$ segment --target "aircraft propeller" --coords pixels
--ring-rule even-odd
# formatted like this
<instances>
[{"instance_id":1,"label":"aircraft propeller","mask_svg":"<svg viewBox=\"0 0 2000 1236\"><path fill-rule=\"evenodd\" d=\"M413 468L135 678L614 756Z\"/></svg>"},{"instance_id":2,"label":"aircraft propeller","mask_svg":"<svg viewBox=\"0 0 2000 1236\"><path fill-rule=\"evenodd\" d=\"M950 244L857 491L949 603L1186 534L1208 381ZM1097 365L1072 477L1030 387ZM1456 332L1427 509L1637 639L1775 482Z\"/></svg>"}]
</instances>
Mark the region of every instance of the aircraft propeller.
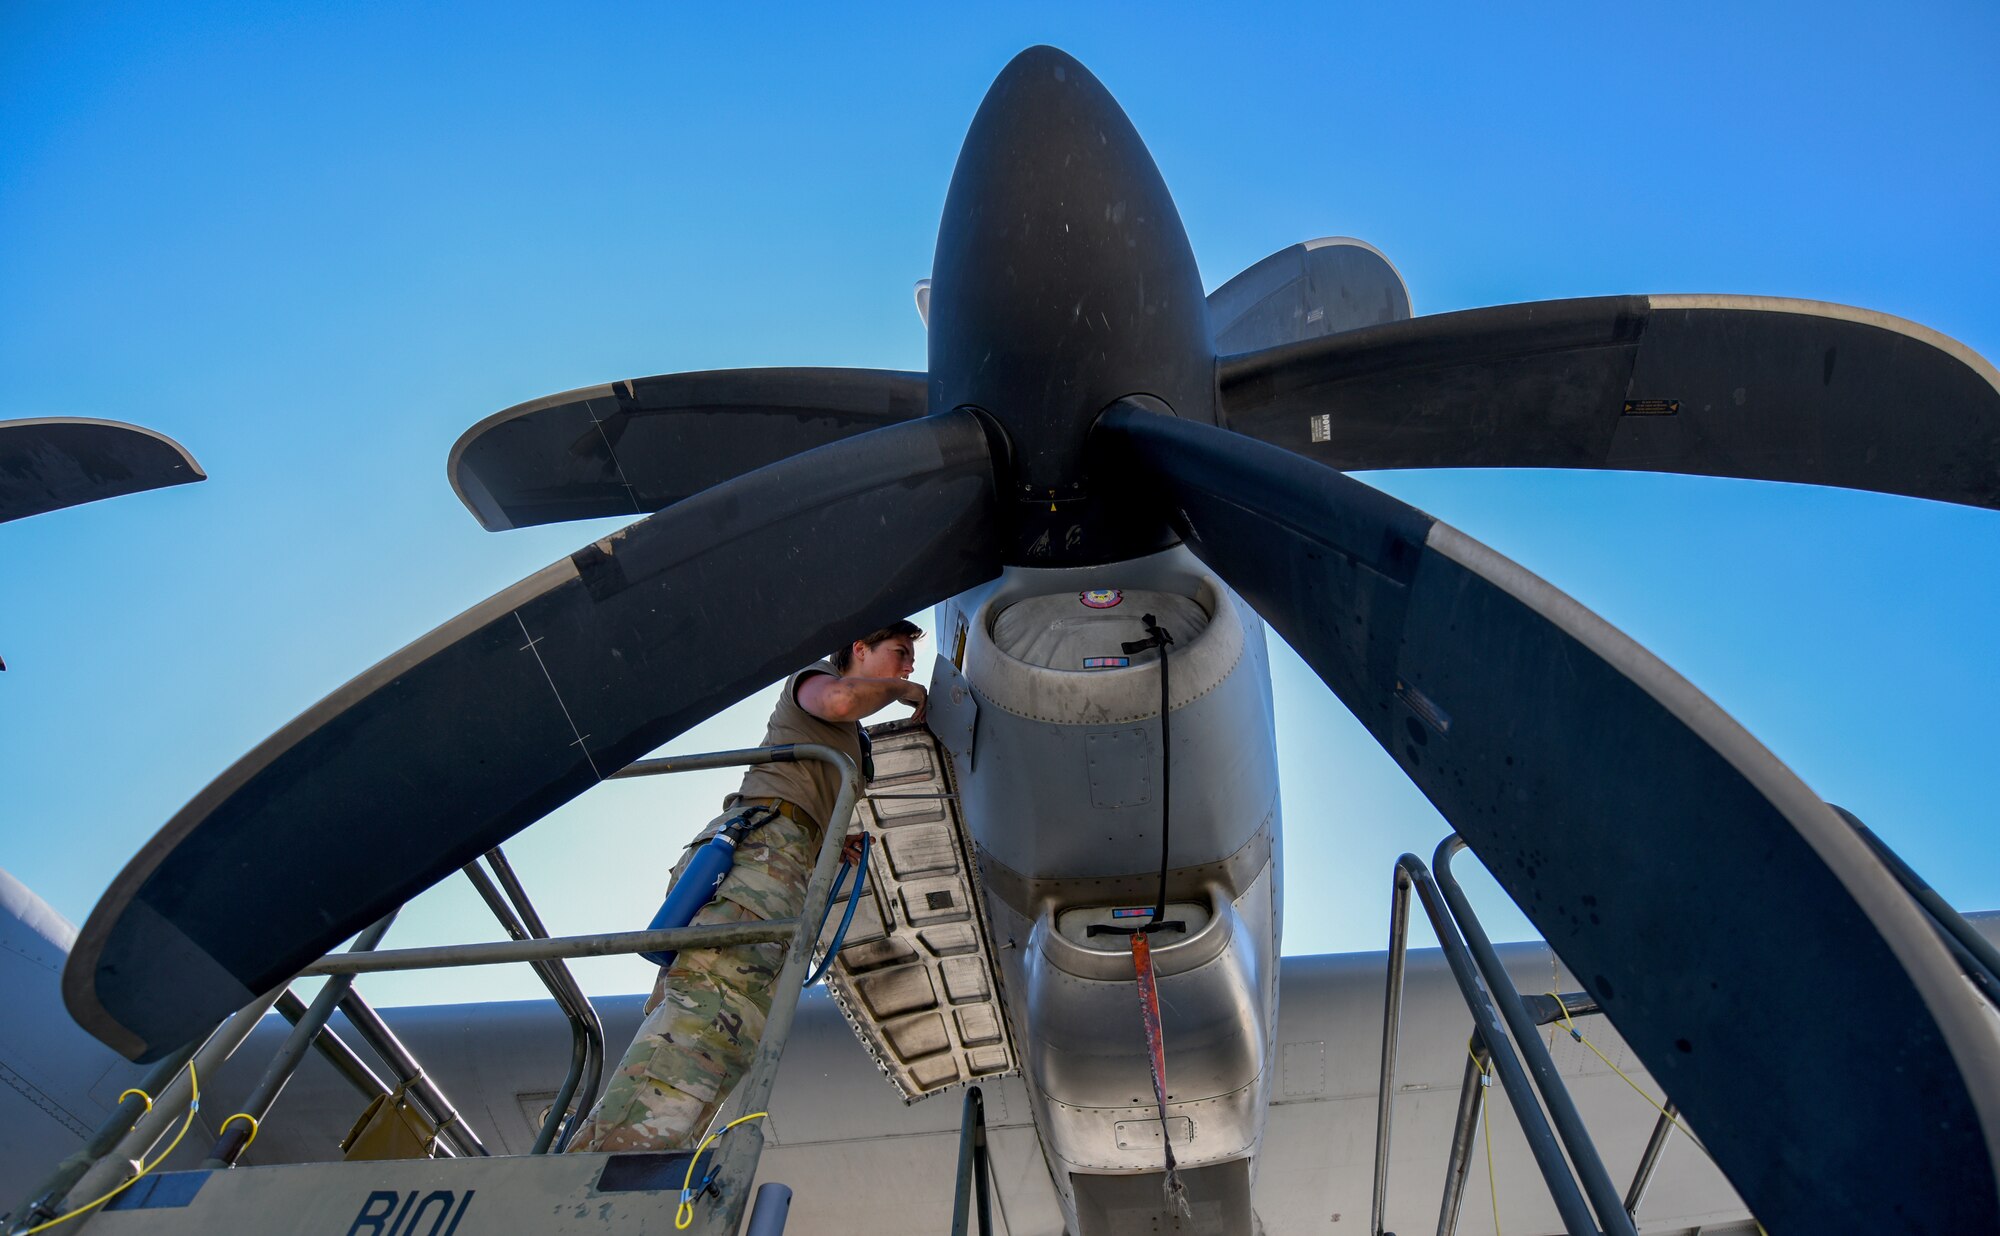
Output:
<instances>
[{"instance_id":1,"label":"aircraft propeller","mask_svg":"<svg viewBox=\"0 0 2000 1236\"><path fill-rule=\"evenodd\" d=\"M0 523L75 505L131 493L206 480L206 474L184 447L162 433L123 422L81 417L50 417L0 421Z\"/></svg>"},{"instance_id":2,"label":"aircraft propeller","mask_svg":"<svg viewBox=\"0 0 2000 1236\"><path fill-rule=\"evenodd\" d=\"M130 862L84 925L65 975L65 1000L84 1027L134 1059L156 1058L423 888L689 726L868 627L963 591L1010 565L1120 562L1182 539L1287 638L1477 852L1695 1124L1739 1192L1770 1229L1988 1230L2000 1225L2000 1043L1967 1000L1952 958L1877 858L1779 761L1658 659L1517 565L1332 467L1551 466L1661 470L1807 481L2000 507L2000 385L1990 365L1944 337L1880 315L1796 301L1644 296L1521 305L1376 323L1218 358L1208 303L1172 198L1132 125L1094 76L1061 51L1030 48L1002 72L974 119L948 195L932 275L928 374L760 369L643 379L536 401L487 420L453 448L453 484L488 528L665 508L484 602L345 685L223 773Z\"/></svg>"}]
</instances>

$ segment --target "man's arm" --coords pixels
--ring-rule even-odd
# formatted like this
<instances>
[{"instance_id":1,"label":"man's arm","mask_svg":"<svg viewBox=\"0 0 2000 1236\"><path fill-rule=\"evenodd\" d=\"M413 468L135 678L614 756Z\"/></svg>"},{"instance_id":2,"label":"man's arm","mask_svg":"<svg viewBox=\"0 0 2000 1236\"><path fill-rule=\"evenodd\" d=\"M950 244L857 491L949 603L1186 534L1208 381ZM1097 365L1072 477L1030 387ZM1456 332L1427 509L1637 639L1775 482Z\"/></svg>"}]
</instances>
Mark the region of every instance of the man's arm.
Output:
<instances>
[{"instance_id":1,"label":"man's arm","mask_svg":"<svg viewBox=\"0 0 2000 1236\"><path fill-rule=\"evenodd\" d=\"M923 719L928 695L921 684L898 678L840 677L820 672L799 681L794 698L806 711L823 720L836 723L857 722L894 703L904 703L914 707L913 719Z\"/></svg>"}]
</instances>

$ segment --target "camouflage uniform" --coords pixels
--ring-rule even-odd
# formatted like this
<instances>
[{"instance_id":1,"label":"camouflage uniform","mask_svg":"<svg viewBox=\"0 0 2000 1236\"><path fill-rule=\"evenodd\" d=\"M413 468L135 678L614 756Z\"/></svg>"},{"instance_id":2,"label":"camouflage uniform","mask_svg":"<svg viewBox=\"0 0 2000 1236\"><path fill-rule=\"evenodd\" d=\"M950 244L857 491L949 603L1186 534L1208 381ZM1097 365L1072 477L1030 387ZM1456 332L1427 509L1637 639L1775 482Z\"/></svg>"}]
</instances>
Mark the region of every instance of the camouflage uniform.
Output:
<instances>
[{"instance_id":1,"label":"camouflage uniform","mask_svg":"<svg viewBox=\"0 0 2000 1236\"><path fill-rule=\"evenodd\" d=\"M681 952L657 980L640 1029L599 1101L568 1149L616 1151L687 1148L700 1136L752 1060L773 1000L786 946L773 944ZM747 769L737 793L725 802L725 812L703 830L672 870L678 880L699 847L746 807L764 802L781 812L740 840L732 867L711 901L691 920L694 925L765 921L798 916L823 830L836 805L840 776L830 763L806 760L758 764ZM858 724L830 722L809 713L796 700L798 685L809 676L840 674L830 662L820 662L791 676L779 694L760 746L818 743L845 754L866 773L865 736Z\"/></svg>"},{"instance_id":2,"label":"camouflage uniform","mask_svg":"<svg viewBox=\"0 0 2000 1236\"><path fill-rule=\"evenodd\" d=\"M688 1149L706 1128L749 1065L762 1034L786 948L782 942L678 953L671 968L663 969L646 1004L644 1020L603 1095L568 1147L571 1152ZM735 923L794 917L802 910L806 885L818 850L820 830L793 807L793 815L778 814L741 840L733 866L710 903L695 915L692 925ZM745 807L761 801L786 810L782 799L740 800L705 828L673 868L677 880L696 850Z\"/></svg>"}]
</instances>

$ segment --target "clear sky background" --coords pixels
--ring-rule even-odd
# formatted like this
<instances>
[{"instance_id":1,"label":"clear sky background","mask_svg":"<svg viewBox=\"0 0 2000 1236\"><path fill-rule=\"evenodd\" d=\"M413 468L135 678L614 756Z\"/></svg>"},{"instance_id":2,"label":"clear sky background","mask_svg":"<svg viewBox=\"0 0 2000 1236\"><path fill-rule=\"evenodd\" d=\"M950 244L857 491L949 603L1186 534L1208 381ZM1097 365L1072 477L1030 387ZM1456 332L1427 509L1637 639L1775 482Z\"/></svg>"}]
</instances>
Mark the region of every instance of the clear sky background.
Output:
<instances>
[{"instance_id":1,"label":"clear sky background","mask_svg":"<svg viewBox=\"0 0 2000 1236\"><path fill-rule=\"evenodd\" d=\"M0 525L0 862L78 923L125 860L201 785L316 699L429 628L617 524L485 534L457 504L443 473L453 439L491 411L558 390L624 377L731 366L818 364L923 369L926 346L910 290L927 273L956 148L985 89L1011 55L1033 42L1057 43L1092 67L1127 108L1171 185L1210 288L1274 249L1320 235L1364 237L1398 263L1420 312L1625 291L1754 293L1848 302L1912 318L2000 358L1999 8L1981 4L1618 6L1010 6L1004 13L946 4L718 16L651 5L9 5L0 8L0 418L71 414L133 420L181 440L212 480ZM2000 512L1801 487L1679 477L1521 472L1376 474L1366 478L1523 562L1649 646L1747 725L1825 797L1857 811L1960 907L1998 908ZM1288 953L1380 949L1394 855L1429 850L1448 829L1361 729L1274 636L1287 854ZM552 928L560 932L639 928L655 910L667 865L730 781L602 786L508 843ZM386 1004L538 995L537 980L520 967L364 982ZM492 938L496 930L460 878L411 905L390 944ZM766 691L670 744L682 751L752 744L769 703ZM578 966L590 992L639 991L651 969L629 958ZM1500 936L1532 933L1490 887L1481 900Z\"/></svg>"}]
</instances>

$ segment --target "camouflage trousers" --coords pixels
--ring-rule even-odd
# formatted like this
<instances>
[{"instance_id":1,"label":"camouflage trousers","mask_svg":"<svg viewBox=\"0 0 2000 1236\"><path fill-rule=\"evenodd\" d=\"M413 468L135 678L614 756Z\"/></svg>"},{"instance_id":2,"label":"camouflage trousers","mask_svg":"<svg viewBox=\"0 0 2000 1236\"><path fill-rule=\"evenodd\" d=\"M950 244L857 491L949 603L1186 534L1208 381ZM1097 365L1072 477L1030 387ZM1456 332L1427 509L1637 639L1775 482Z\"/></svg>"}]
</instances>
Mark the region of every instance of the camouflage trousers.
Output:
<instances>
[{"instance_id":1,"label":"camouflage trousers","mask_svg":"<svg viewBox=\"0 0 2000 1236\"><path fill-rule=\"evenodd\" d=\"M749 1065L764 1029L786 947L781 943L681 952L657 979L639 1029L602 1096L569 1145L568 1151L652 1151L690 1148L703 1133ZM738 846L734 865L712 899L692 920L693 925L738 923L792 917L800 913L818 845L818 829L780 814L750 833ZM741 809L718 816L691 844L671 873L678 880L696 851Z\"/></svg>"}]
</instances>

